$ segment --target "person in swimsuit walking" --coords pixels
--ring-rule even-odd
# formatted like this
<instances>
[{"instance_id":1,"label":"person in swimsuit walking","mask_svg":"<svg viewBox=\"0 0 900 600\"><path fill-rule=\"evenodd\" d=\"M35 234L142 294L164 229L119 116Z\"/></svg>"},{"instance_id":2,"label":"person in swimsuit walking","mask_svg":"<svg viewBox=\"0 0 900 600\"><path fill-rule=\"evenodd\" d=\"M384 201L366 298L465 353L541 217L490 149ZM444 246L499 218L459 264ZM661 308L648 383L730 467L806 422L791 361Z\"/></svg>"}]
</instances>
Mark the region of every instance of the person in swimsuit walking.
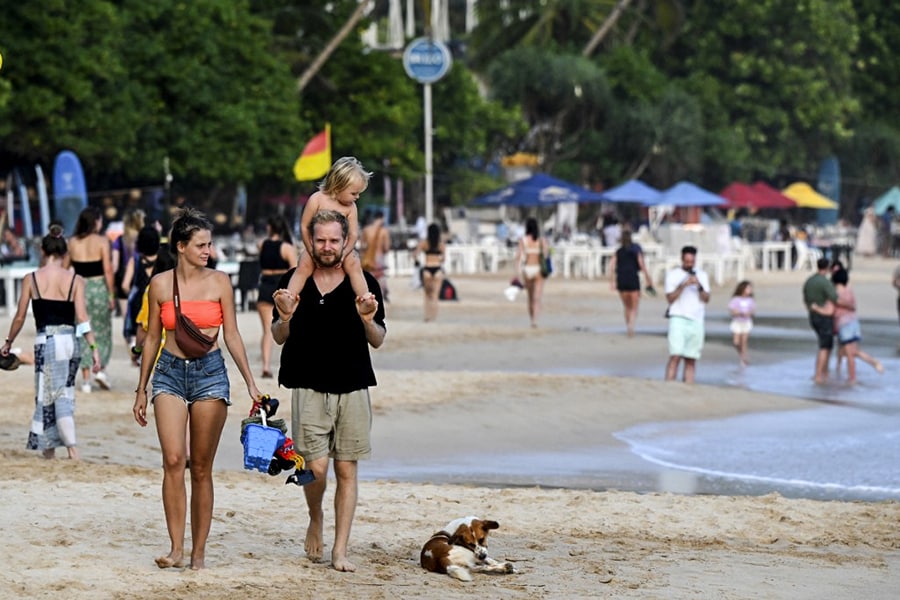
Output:
<instances>
[{"instance_id":1,"label":"person in swimsuit walking","mask_svg":"<svg viewBox=\"0 0 900 600\"><path fill-rule=\"evenodd\" d=\"M537 320L540 313L544 279L541 273L541 257L549 254L549 243L540 235L537 220L532 217L527 219L525 227L525 235L519 240L514 263L520 270L528 298L528 312L532 328L537 326Z\"/></svg>"},{"instance_id":2,"label":"person in swimsuit walking","mask_svg":"<svg viewBox=\"0 0 900 600\"><path fill-rule=\"evenodd\" d=\"M82 210L76 223L74 236L69 240L65 266L74 268L75 273L83 277L85 281L85 301L101 359L101 369L94 374L94 382L104 390L110 389L110 381L105 371L111 357L112 345L112 314L116 307L116 298L109 240L101 234L102 220L98 208L89 207ZM86 351L82 356L81 365L83 377L82 392L91 393L92 354Z\"/></svg>"},{"instance_id":3,"label":"person in swimsuit walking","mask_svg":"<svg viewBox=\"0 0 900 600\"><path fill-rule=\"evenodd\" d=\"M259 251L260 275L256 307L262 324L261 352L262 364L262 378L269 378L273 376L271 368L271 359L273 340L271 329L274 307L273 295L283 274L297 266L298 260L297 250L293 243L289 227L283 216L276 215L269 218L267 225L267 238L261 241L258 247Z\"/></svg>"},{"instance_id":4,"label":"person in swimsuit walking","mask_svg":"<svg viewBox=\"0 0 900 600\"><path fill-rule=\"evenodd\" d=\"M100 357L86 308L84 279L64 266L67 244L61 226L53 225L42 241L43 266L22 281L22 291L8 335L0 351L4 357L8 356L13 342L23 327L30 301L36 328L34 348L35 388L35 409L26 447L33 450L41 450L45 458L53 458L57 447L66 447L70 459L77 460L79 456L76 441L74 416L75 402L74 375L81 360L81 339L87 340L94 371L100 369Z\"/></svg>"},{"instance_id":5,"label":"person in swimsuit walking","mask_svg":"<svg viewBox=\"0 0 900 600\"><path fill-rule=\"evenodd\" d=\"M442 266L445 256L445 246L442 240L440 225L433 223L428 226L426 239L419 242L415 250L415 255L424 254L420 275L424 293L424 322L436 320L439 304L439 294L444 278Z\"/></svg>"},{"instance_id":6,"label":"person in swimsuit walking","mask_svg":"<svg viewBox=\"0 0 900 600\"><path fill-rule=\"evenodd\" d=\"M155 356L160 346L162 331L166 330L165 345L156 363L151 360L142 360L133 409L134 418L142 428L147 425L147 386L153 371L151 396L163 461L162 497L170 543L169 553L156 559L159 568L184 567L184 541L187 501L185 478L188 428L190 433L191 525L192 546L190 556L190 568L197 570L205 567L205 548L212 520L214 494L212 468L231 399L227 369L217 341L207 353L197 358L188 358L176 340L176 313L173 298L177 284L181 310L205 335L216 338L221 327L225 344L244 380L252 403L261 397L250 369L244 345L237 324L233 289L228 274L206 267L210 252L212 226L202 213L186 208L173 223L169 239L170 248L177 258L175 268L154 276L150 283L148 296L149 326L142 353L149 357Z\"/></svg>"}]
</instances>

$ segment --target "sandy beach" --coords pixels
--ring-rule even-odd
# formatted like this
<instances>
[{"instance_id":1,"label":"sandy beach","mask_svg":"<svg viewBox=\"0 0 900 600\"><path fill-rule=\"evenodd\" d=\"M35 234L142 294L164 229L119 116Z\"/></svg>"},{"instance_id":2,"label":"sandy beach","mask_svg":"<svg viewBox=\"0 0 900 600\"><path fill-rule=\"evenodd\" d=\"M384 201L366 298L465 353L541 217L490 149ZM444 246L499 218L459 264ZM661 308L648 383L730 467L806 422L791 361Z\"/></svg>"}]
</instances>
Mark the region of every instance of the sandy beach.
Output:
<instances>
[{"instance_id":1,"label":"sandy beach","mask_svg":"<svg viewBox=\"0 0 900 600\"><path fill-rule=\"evenodd\" d=\"M82 462L46 461L23 449L33 406L33 372L29 366L0 374L6 393L0 397L0 495L7 544L1 552L7 567L0 575L1 598L301 598L590 598L895 598L900 585L900 501L822 501L762 491L757 495L711 494L690 477L647 464L614 434L645 423L699 420L813 407L818 400L726 385L736 362L735 350L723 339L724 311L734 283L714 288L708 329L711 337L698 368L698 385L662 382L666 350L663 298L643 298L635 338L626 338L619 299L604 280L549 280L539 329L529 329L524 297L509 303L502 294L512 273L453 277L461 301L442 303L437 323L422 324L422 293L410 289L406 278L391 279L386 345L373 354L379 384L374 390L373 459L360 464L361 486L350 551L357 573L335 573L326 562L310 563L302 551L306 520L302 490L275 477L242 469L239 426L251 403L230 358L233 400L216 464L216 504L205 571L159 570L152 560L168 548L160 494L161 468L155 429L137 427L130 412L137 375L120 338L109 372L114 390L77 395L76 419ZM428 537L452 519L472 514L500 522L490 541L491 556L515 562L519 574L478 577L466 584L421 570L418 552ZM796 322L797 342L750 347L756 375L792 351L790 344L808 348L810 377L814 344L799 298L805 273L751 273L760 316ZM863 317L897 344L896 295L889 282L896 260L856 260L851 277ZM259 374L259 317L253 312L238 315L254 371ZM279 416L289 418L288 394L269 380L258 380L261 390L283 399ZM326 551L330 550L333 520L330 491L326 503ZM28 348L35 334L30 319L15 345ZM592 457L588 471L578 469L579 456ZM4 334L11 317L0 317Z\"/></svg>"}]
</instances>

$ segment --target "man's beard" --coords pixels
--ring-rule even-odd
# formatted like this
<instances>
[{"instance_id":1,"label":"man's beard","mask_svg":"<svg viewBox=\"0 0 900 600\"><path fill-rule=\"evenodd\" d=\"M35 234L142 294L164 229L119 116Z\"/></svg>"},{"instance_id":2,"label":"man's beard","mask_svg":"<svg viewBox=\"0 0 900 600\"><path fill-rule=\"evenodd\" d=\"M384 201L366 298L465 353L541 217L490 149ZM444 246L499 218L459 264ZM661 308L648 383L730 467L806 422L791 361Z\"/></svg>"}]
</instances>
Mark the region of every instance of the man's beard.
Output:
<instances>
[{"instance_id":1,"label":"man's beard","mask_svg":"<svg viewBox=\"0 0 900 600\"><path fill-rule=\"evenodd\" d=\"M335 267L340 261L340 254L338 253L323 254L319 253L314 250L312 256L317 265L324 268L328 268Z\"/></svg>"}]
</instances>

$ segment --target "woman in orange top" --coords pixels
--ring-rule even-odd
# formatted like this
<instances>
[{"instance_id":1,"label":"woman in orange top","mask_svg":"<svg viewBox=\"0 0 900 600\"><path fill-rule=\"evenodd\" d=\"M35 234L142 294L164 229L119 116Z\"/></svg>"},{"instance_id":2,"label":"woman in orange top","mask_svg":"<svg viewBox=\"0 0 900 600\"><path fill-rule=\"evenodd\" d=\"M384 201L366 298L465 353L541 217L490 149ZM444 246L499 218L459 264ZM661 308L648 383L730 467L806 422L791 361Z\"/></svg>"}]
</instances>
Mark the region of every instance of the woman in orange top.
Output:
<instances>
[{"instance_id":1,"label":"woman in orange top","mask_svg":"<svg viewBox=\"0 0 900 600\"><path fill-rule=\"evenodd\" d=\"M147 425L147 385L153 369L152 399L164 466L162 489L163 503L171 545L169 554L155 559L160 568L184 566L184 539L187 503L184 476L187 454L186 436L189 427L190 453L192 546L190 564L192 569L204 569L205 547L211 524L213 505L212 466L231 400L226 366L217 342L203 357L188 359L176 340L173 295L173 278L177 277L182 313L208 336L216 338L221 326L224 341L246 384L251 402L260 397L248 361L243 341L237 327L232 284L227 274L207 268L211 245L211 225L202 213L187 208L174 222L169 238L170 248L178 258L175 269L159 274L149 284L149 327L144 343L144 356L156 356L163 329L167 332L164 348L154 368L153 360L142 361L133 414L140 426Z\"/></svg>"}]
</instances>

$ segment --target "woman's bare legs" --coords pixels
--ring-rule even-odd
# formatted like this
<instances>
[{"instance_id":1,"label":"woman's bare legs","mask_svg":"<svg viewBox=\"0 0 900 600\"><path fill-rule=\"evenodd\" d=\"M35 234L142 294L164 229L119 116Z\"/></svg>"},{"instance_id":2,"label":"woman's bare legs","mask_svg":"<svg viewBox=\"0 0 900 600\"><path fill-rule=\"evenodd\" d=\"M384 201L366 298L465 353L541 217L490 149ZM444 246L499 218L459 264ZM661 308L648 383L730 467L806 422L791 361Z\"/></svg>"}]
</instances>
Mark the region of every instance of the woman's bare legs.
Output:
<instances>
[{"instance_id":1,"label":"woman's bare legs","mask_svg":"<svg viewBox=\"0 0 900 600\"><path fill-rule=\"evenodd\" d=\"M268 302L257 302L256 307L261 320L262 330L262 335L260 343L262 364L262 377L272 377L271 364L271 359L273 340L271 329L274 311L274 305Z\"/></svg>"},{"instance_id":2,"label":"woman's bare legs","mask_svg":"<svg viewBox=\"0 0 900 600\"><path fill-rule=\"evenodd\" d=\"M537 327L537 320L539 316L541 307L541 299L544 279L539 276L529 279L525 279L524 285L526 289L528 298L528 312L531 323L531 327Z\"/></svg>"},{"instance_id":3,"label":"woman's bare legs","mask_svg":"<svg viewBox=\"0 0 900 600\"><path fill-rule=\"evenodd\" d=\"M190 408L191 482L191 530L192 536L191 569L198 570L205 568L205 548L211 525L214 501L214 493L212 470L215 457L227 414L227 406L222 399L210 399L193 403Z\"/></svg>"},{"instance_id":4,"label":"woman's bare legs","mask_svg":"<svg viewBox=\"0 0 900 600\"><path fill-rule=\"evenodd\" d=\"M437 316L440 290L444 277L443 272L439 271L434 274L424 270L421 275L425 299L424 318L426 322L435 320Z\"/></svg>"},{"instance_id":5,"label":"woman's bare legs","mask_svg":"<svg viewBox=\"0 0 900 600\"><path fill-rule=\"evenodd\" d=\"M628 337L634 337L635 324L638 311L640 291L620 291L619 295L623 304L626 327Z\"/></svg>"},{"instance_id":6,"label":"woman's bare legs","mask_svg":"<svg viewBox=\"0 0 900 600\"><path fill-rule=\"evenodd\" d=\"M862 360L874 368L878 373L884 373L884 368L880 361L862 350L857 343L856 357Z\"/></svg>"},{"instance_id":7,"label":"woman's bare legs","mask_svg":"<svg viewBox=\"0 0 900 600\"><path fill-rule=\"evenodd\" d=\"M171 395L161 394L154 399L154 412L161 449L164 469L162 488L163 504L170 541L170 551L167 555L156 558L156 563L160 568L183 567L185 523L186 519L186 490L184 476L187 451L185 441L188 418L188 411L184 401Z\"/></svg>"}]
</instances>

